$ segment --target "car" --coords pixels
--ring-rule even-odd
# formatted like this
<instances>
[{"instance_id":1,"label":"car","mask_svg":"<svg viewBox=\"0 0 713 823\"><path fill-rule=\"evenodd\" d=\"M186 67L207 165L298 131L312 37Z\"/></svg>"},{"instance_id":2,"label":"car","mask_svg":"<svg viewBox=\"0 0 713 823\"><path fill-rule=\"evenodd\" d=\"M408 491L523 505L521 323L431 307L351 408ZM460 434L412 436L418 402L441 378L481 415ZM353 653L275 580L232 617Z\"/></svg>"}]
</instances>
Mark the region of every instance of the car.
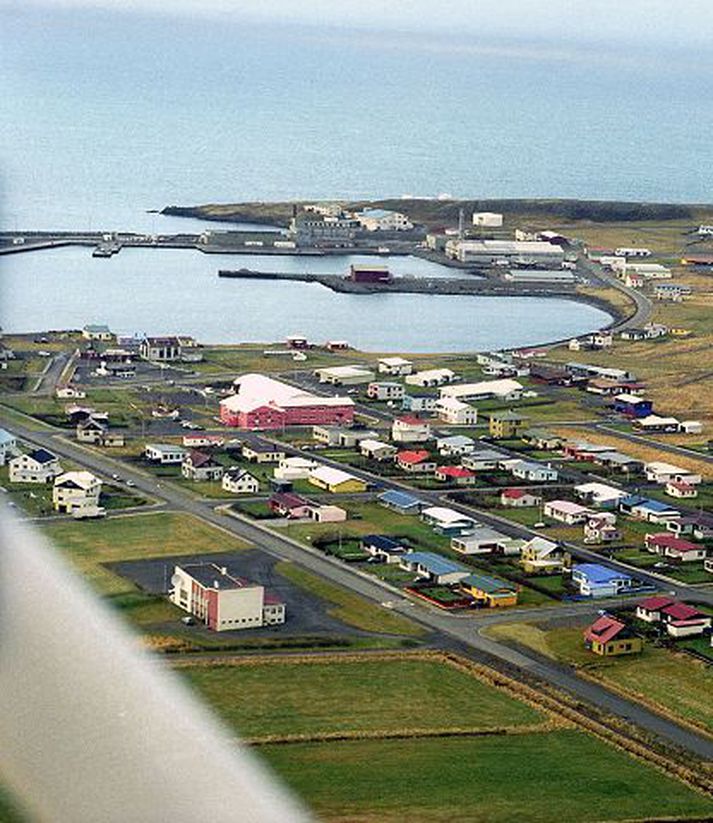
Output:
<instances>
[{"instance_id":1,"label":"car","mask_svg":"<svg viewBox=\"0 0 713 823\"><path fill-rule=\"evenodd\" d=\"M195 619L191 616L186 616L181 618L181 623L188 626L192 626L196 624L196 623Z\"/></svg>"},{"instance_id":2,"label":"car","mask_svg":"<svg viewBox=\"0 0 713 823\"><path fill-rule=\"evenodd\" d=\"M534 529L541 529L548 528L549 526L550 525L544 522L540 521L535 523L534 523L532 527Z\"/></svg>"},{"instance_id":3,"label":"car","mask_svg":"<svg viewBox=\"0 0 713 823\"><path fill-rule=\"evenodd\" d=\"M129 487L135 487L136 483L132 480L130 479L126 481L126 486Z\"/></svg>"},{"instance_id":4,"label":"car","mask_svg":"<svg viewBox=\"0 0 713 823\"><path fill-rule=\"evenodd\" d=\"M114 473L111 476L112 479L118 481L121 479L119 475Z\"/></svg>"}]
</instances>

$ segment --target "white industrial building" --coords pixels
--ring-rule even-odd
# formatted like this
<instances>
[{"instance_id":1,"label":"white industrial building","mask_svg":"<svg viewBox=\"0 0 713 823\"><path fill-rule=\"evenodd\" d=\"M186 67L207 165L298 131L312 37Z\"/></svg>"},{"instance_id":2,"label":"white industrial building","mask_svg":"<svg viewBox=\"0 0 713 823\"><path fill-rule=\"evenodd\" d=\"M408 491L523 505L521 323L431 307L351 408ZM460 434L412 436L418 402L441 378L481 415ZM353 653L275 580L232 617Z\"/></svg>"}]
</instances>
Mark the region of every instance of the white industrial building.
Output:
<instances>
[{"instance_id":1,"label":"white industrial building","mask_svg":"<svg viewBox=\"0 0 713 823\"><path fill-rule=\"evenodd\" d=\"M503 226L503 216L501 213L487 212L474 212L472 215L472 223L474 226L495 228Z\"/></svg>"},{"instance_id":2,"label":"white industrial building","mask_svg":"<svg viewBox=\"0 0 713 823\"><path fill-rule=\"evenodd\" d=\"M440 386L452 382L456 379L456 375L452 370L446 368L434 369L421 371L405 376L405 384L418 386L423 388Z\"/></svg>"},{"instance_id":3,"label":"white industrial building","mask_svg":"<svg viewBox=\"0 0 713 823\"><path fill-rule=\"evenodd\" d=\"M517 283L533 283L556 284L571 285L576 283L576 277L574 272L568 269L510 269L504 276L506 280Z\"/></svg>"},{"instance_id":4,"label":"white industrial building","mask_svg":"<svg viewBox=\"0 0 713 823\"><path fill-rule=\"evenodd\" d=\"M396 356L392 357L386 357L378 359L378 373L387 374L394 376L403 376L411 374L413 369L413 362L404 358Z\"/></svg>"},{"instance_id":5,"label":"white industrial building","mask_svg":"<svg viewBox=\"0 0 713 823\"><path fill-rule=\"evenodd\" d=\"M368 231L403 231L413 229L413 224L405 214L394 211L382 209L365 209L355 214L356 218L363 227Z\"/></svg>"},{"instance_id":6,"label":"white industrial building","mask_svg":"<svg viewBox=\"0 0 713 823\"><path fill-rule=\"evenodd\" d=\"M509 378L495 380L447 386L440 389L440 399L453 398L465 402L471 402L492 399L509 401L521 399L524 389L523 385L519 381Z\"/></svg>"},{"instance_id":7,"label":"white industrial building","mask_svg":"<svg viewBox=\"0 0 713 823\"><path fill-rule=\"evenodd\" d=\"M335 385L356 385L372 382L376 376L374 371L358 365L345 365L316 369L314 373L319 379L320 383L329 383Z\"/></svg>"},{"instance_id":8,"label":"white industrial building","mask_svg":"<svg viewBox=\"0 0 713 823\"><path fill-rule=\"evenodd\" d=\"M560 268L564 260L564 252L561 247L550 243L538 241L484 240L474 240L452 239L445 243L445 253L447 257L467 263L486 265L500 264L542 266Z\"/></svg>"}]
</instances>

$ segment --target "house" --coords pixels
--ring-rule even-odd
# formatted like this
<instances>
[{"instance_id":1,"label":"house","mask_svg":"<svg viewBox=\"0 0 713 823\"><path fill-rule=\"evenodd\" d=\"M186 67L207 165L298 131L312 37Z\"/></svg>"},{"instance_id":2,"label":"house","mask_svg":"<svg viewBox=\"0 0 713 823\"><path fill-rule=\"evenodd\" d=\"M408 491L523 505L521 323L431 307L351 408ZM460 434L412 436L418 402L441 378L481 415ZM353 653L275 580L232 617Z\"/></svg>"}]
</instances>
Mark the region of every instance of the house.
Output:
<instances>
[{"instance_id":1,"label":"house","mask_svg":"<svg viewBox=\"0 0 713 823\"><path fill-rule=\"evenodd\" d=\"M572 581L578 588L581 595L593 598L615 596L627 593L634 588L634 580L628 575L599 564L589 563L583 563L572 567Z\"/></svg>"},{"instance_id":2,"label":"house","mask_svg":"<svg viewBox=\"0 0 713 823\"><path fill-rule=\"evenodd\" d=\"M479 573L471 573L459 582L459 586L463 591L488 608L497 608L517 605L518 593L517 585L505 580L492 576Z\"/></svg>"},{"instance_id":3,"label":"house","mask_svg":"<svg viewBox=\"0 0 713 823\"><path fill-rule=\"evenodd\" d=\"M437 464L430 456L429 452L425 450L405 450L396 453L395 463L401 470L409 473L428 474L432 474L436 469Z\"/></svg>"},{"instance_id":4,"label":"house","mask_svg":"<svg viewBox=\"0 0 713 823\"><path fill-rule=\"evenodd\" d=\"M673 433L678 432L680 423L676 417L665 417L654 414L641 418L634 418L631 425L634 429L648 433Z\"/></svg>"},{"instance_id":5,"label":"house","mask_svg":"<svg viewBox=\"0 0 713 823\"><path fill-rule=\"evenodd\" d=\"M436 413L441 421L450 425L475 425L477 421L477 415L478 413L476 408L455 398L450 397L446 397L438 400L436 404Z\"/></svg>"},{"instance_id":6,"label":"house","mask_svg":"<svg viewBox=\"0 0 713 823\"><path fill-rule=\"evenodd\" d=\"M57 456L42 447L28 453L19 455L9 460L8 465L9 469L8 478L11 483L47 483L54 480L56 476L62 474L62 469Z\"/></svg>"},{"instance_id":7,"label":"house","mask_svg":"<svg viewBox=\"0 0 713 823\"><path fill-rule=\"evenodd\" d=\"M563 453L566 458L584 462L595 462L598 455L610 451L610 447L599 444L594 444L587 441L567 441L563 447Z\"/></svg>"},{"instance_id":8,"label":"house","mask_svg":"<svg viewBox=\"0 0 713 823\"><path fill-rule=\"evenodd\" d=\"M460 486L474 485L477 481L477 477L474 472L461 466L452 466L440 466L435 471L436 479L443 482L448 482Z\"/></svg>"},{"instance_id":9,"label":"house","mask_svg":"<svg viewBox=\"0 0 713 823\"><path fill-rule=\"evenodd\" d=\"M614 396L612 404L612 408L616 412L631 418L645 418L652 414L653 408L653 401L641 397L631 393L622 393Z\"/></svg>"},{"instance_id":10,"label":"house","mask_svg":"<svg viewBox=\"0 0 713 823\"><path fill-rule=\"evenodd\" d=\"M224 445L225 439L223 436L204 433L193 433L182 436L182 445L187 448L218 448Z\"/></svg>"},{"instance_id":11,"label":"house","mask_svg":"<svg viewBox=\"0 0 713 823\"><path fill-rule=\"evenodd\" d=\"M404 515L408 515L419 514L421 510L426 504L414 496L404 492L396 490L389 490L378 495L377 502L385 507Z\"/></svg>"},{"instance_id":12,"label":"house","mask_svg":"<svg viewBox=\"0 0 713 823\"><path fill-rule=\"evenodd\" d=\"M615 515L602 514L598 514L588 518L584 524L583 529L584 543L589 544L606 544L620 540L622 536L620 531L616 525ZM614 516L614 520L608 519Z\"/></svg>"},{"instance_id":13,"label":"house","mask_svg":"<svg viewBox=\"0 0 713 823\"><path fill-rule=\"evenodd\" d=\"M709 558L704 559L704 570L710 574L713 574L713 557Z\"/></svg>"},{"instance_id":14,"label":"house","mask_svg":"<svg viewBox=\"0 0 713 823\"><path fill-rule=\"evenodd\" d=\"M396 442L402 443L425 442L431 438L431 428L429 423L417 417L407 415L395 419L392 425L391 432L392 439Z\"/></svg>"},{"instance_id":15,"label":"house","mask_svg":"<svg viewBox=\"0 0 713 823\"><path fill-rule=\"evenodd\" d=\"M636 604L636 617L641 620L651 623L661 622L662 618L661 609L676 602L668 596L657 595L645 599Z\"/></svg>"},{"instance_id":16,"label":"house","mask_svg":"<svg viewBox=\"0 0 713 823\"><path fill-rule=\"evenodd\" d=\"M563 439L545 429L533 428L522 432L521 438L526 444L530 445L539 450L552 451L562 448Z\"/></svg>"},{"instance_id":17,"label":"house","mask_svg":"<svg viewBox=\"0 0 713 823\"><path fill-rule=\"evenodd\" d=\"M165 336L163 337L144 337L141 341L139 349L140 356L144 359L149 361L162 363L178 361L181 357L181 347L180 342L176 336Z\"/></svg>"},{"instance_id":18,"label":"house","mask_svg":"<svg viewBox=\"0 0 713 823\"><path fill-rule=\"evenodd\" d=\"M464 456L461 461L463 466L473 471L489 471L497 469L499 465L508 456L504 453L493 449L486 448L484 449L478 449Z\"/></svg>"},{"instance_id":19,"label":"house","mask_svg":"<svg viewBox=\"0 0 713 823\"><path fill-rule=\"evenodd\" d=\"M593 462L606 468L628 474L634 474L643 471L643 462L635 458L617 451L607 451L596 454L593 459Z\"/></svg>"},{"instance_id":20,"label":"house","mask_svg":"<svg viewBox=\"0 0 713 823\"><path fill-rule=\"evenodd\" d=\"M463 402L475 402L489 400L513 401L521 398L525 389L519 381L509 378L491 380L445 387L440 389L441 400L447 397L457 399Z\"/></svg>"},{"instance_id":21,"label":"house","mask_svg":"<svg viewBox=\"0 0 713 823\"><path fill-rule=\"evenodd\" d=\"M661 620L668 634L674 638L698 636L710 629L712 620L711 616L703 613L696 608L680 602L674 602L660 608Z\"/></svg>"},{"instance_id":22,"label":"house","mask_svg":"<svg viewBox=\"0 0 713 823\"><path fill-rule=\"evenodd\" d=\"M531 539L522 547L519 561L526 573L530 574L553 573L561 571L564 565L564 551L558 543L557 543L538 536Z\"/></svg>"},{"instance_id":23,"label":"house","mask_svg":"<svg viewBox=\"0 0 713 823\"><path fill-rule=\"evenodd\" d=\"M334 447L339 446L341 434L348 430L337 426L312 426L312 439L327 446Z\"/></svg>"},{"instance_id":24,"label":"house","mask_svg":"<svg viewBox=\"0 0 713 823\"><path fill-rule=\"evenodd\" d=\"M293 456L289 457L284 457L280 460L278 465L274 470L274 477L283 480L294 480L307 479L310 472L317 468L319 464L315 461L301 456Z\"/></svg>"},{"instance_id":25,"label":"house","mask_svg":"<svg viewBox=\"0 0 713 823\"><path fill-rule=\"evenodd\" d=\"M522 460L518 460L509 464L509 472L516 478L530 482L556 482L559 476L557 470L547 465L531 461Z\"/></svg>"},{"instance_id":26,"label":"house","mask_svg":"<svg viewBox=\"0 0 713 823\"><path fill-rule=\"evenodd\" d=\"M438 452L441 456L459 456L469 454L475 449L475 441L470 437L463 435L456 435L452 436L440 437L436 439L436 445Z\"/></svg>"},{"instance_id":27,"label":"house","mask_svg":"<svg viewBox=\"0 0 713 823\"><path fill-rule=\"evenodd\" d=\"M86 510L96 510L98 507L102 484L101 480L88 471L71 471L58 475L54 481L52 500L54 509L59 512L72 514Z\"/></svg>"},{"instance_id":28,"label":"house","mask_svg":"<svg viewBox=\"0 0 713 823\"><path fill-rule=\"evenodd\" d=\"M686 470L677 466L663 462L655 461L644 464L644 472L647 480L662 485L664 485L671 481L687 483L691 485L696 485L701 483L702 479L700 475Z\"/></svg>"},{"instance_id":29,"label":"house","mask_svg":"<svg viewBox=\"0 0 713 823\"><path fill-rule=\"evenodd\" d=\"M393 458L397 451L397 447L379 440L373 439L360 440L359 446L359 450L362 456L381 462Z\"/></svg>"},{"instance_id":30,"label":"house","mask_svg":"<svg viewBox=\"0 0 713 823\"><path fill-rule=\"evenodd\" d=\"M267 591L262 585L250 583L228 571L227 567L207 562L175 566L171 580L170 601L195 617L213 631L252 629L269 625L279 625L285 622L285 604Z\"/></svg>"},{"instance_id":31,"label":"house","mask_svg":"<svg viewBox=\"0 0 713 823\"><path fill-rule=\"evenodd\" d=\"M484 526L476 526L468 535L453 537L451 540L451 548L461 554L470 555L496 553L500 551L501 544L508 539L506 535L494 529Z\"/></svg>"},{"instance_id":32,"label":"house","mask_svg":"<svg viewBox=\"0 0 713 823\"><path fill-rule=\"evenodd\" d=\"M388 564L398 563L401 557L407 550L404 544L397 539L384 535L376 534L362 535L361 542L361 547L363 551L376 558Z\"/></svg>"},{"instance_id":33,"label":"house","mask_svg":"<svg viewBox=\"0 0 713 823\"><path fill-rule=\"evenodd\" d=\"M180 464L182 463L187 452L185 448L173 444L157 443L146 443L144 451L144 456L146 460L163 465Z\"/></svg>"},{"instance_id":34,"label":"house","mask_svg":"<svg viewBox=\"0 0 713 823\"><path fill-rule=\"evenodd\" d=\"M586 647L596 654L603 656L617 656L628 654L640 653L643 649L643 640L634 634L632 630L623 622L607 614L602 614L584 633L584 639Z\"/></svg>"},{"instance_id":35,"label":"house","mask_svg":"<svg viewBox=\"0 0 713 823\"><path fill-rule=\"evenodd\" d=\"M378 360L377 368L379 373L395 376L405 376L411 374L413 370L413 365L412 361L399 357L385 357Z\"/></svg>"},{"instance_id":36,"label":"house","mask_svg":"<svg viewBox=\"0 0 713 823\"><path fill-rule=\"evenodd\" d=\"M404 570L415 573L419 577L424 578L437 584L446 585L456 584L469 575L470 570L460 564L432 552L406 552L400 559L399 563Z\"/></svg>"},{"instance_id":37,"label":"house","mask_svg":"<svg viewBox=\"0 0 713 823\"><path fill-rule=\"evenodd\" d=\"M308 517L316 522L323 523L345 522L347 518L347 513L345 509L334 505L322 504L313 504L308 513Z\"/></svg>"},{"instance_id":38,"label":"house","mask_svg":"<svg viewBox=\"0 0 713 823\"><path fill-rule=\"evenodd\" d=\"M285 453L284 448L280 446L261 439L254 439L243 443L241 452L243 457L250 462L254 462L259 464L268 463L278 463L285 458Z\"/></svg>"},{"instance_id":39,"label":"house","mask_svg":"<svg viewBox=\"0 0 713 823\"><path fill-rule=\"evenodd\" d=\"M456 374L449 369L434 369L426 370L410 374L405 377L405 383L409 385L418 386L422 388L430 388L444 385L453 382L456 378Z\"/></svg>"},{"instance_id":40,"label":"house","mask_svg":"<svg viewBox=\"0 0 713 823\"><path fill-rule=\"evenodd\" d=\"M701 421L697 420L687 420L679 422L679 431L680 433L696 435L703 433L703 425Z\"/></svg>"},{"instance_id":41,"label":"house","mask_svg":"<svg viewBox=\"0 0 713 823\"><path fill-rule=\"evenodd\" d=\"M86 398L86 392L75 387L69 385L67 386L58 386L55 391L55 394L58 399L82 399Z\"/></svg>"},{"instance_id":42,"label":"house","mask_svg":"<svg viewBox=\"0 0 713 823\"><path fill-rule=\"evenodd\" d=\"M681 516L681 512L665 503L657 500L650 499L636 495L632 495L621 499L619 502L619 509L622 513L627 514L636 519L654 523L666 523Z\"/></svg>"},{"instance_id":43,"label":"house","mask_svg":"<svg viewBox=\"0 0 713 823\"><path fill-rule=\"evenodd\" d=\"M475 528L476 523L473 519L449 508L437 506L431 506L423 509L421 513L421 519L427 524L433 527L434 531L447 536L457 536L468 532Z\"/></svg>"},{"instance_id":44,"label":"house","mask_svg":"<svg viewBox=\"0 0 713 823\"><path fill-rule=\"evenodd\" d=\"M4 466L8 461L8 459L17 455L18 454L17 439L14 434L9 432L4 429L0 428L0 466Z\"/></svg>"},{"instance_id":45,"label":"house","mask_svg":"<svg viewBox=\"0 0 713 823\"><path fill-rule=\"evenodd\" d=\"M603 378L607 380L621 384L632 381L634 377L630 372L617 368L574 362L570 362L564 365L568 372L576 377L597 378Z\"/></svg>"},{"instance_id":46,"label":"house","mask_svg":"<svg viewBox=\"0 0 713 823\"><path fill-rule=\"evenodd\" d=\"M589 504L603 508L615 508L621 499L628 497L629 493L619 488L598 482L589 482L574 486L573 491L578 498Z\"/></svg>"},{"instance_id":47,"label":"house","mask_svg":"<svg viewBox=\"0 0 713 823\"><path fill-rule=\"evenodd\" d=\"M88 417L78 423L76 429L77 441L95 444L101 444L107 432L107 426L104 422L93 417Z\"/></svg>"},{"instance_id":48,"label":"house","mask_svg":"<svg viewBox=\"0 0 713 823\"><path fill-rule=\"evenodd\" d=\"M644 542L648 551L680 562L693 562L705 559L708 554L705 545L697 544L675 536L668 532L646 533Z\"/></svg>"},{"instance_id":49,"label":"house","mask_svg":"<svg viewBox=\"0 0 713 823\"><path fill-rule=\"evenodd\" d=\"M268 508L276 515L290 519L303 519L308 517L311 508L313 504L307 499L299 495L290 492L274 493L268 502Z\"/></svg>"},{"instance_id":50,"label":"house","mask_svg":"<svg viewBox=\"0 0 713 823\"><path fill-rule=\"evenodd\" d=\"M393 401L402 400L405 394L405 390L403 385L399 383L386 381L374 381L369 383L367 390L367 397L381 401Z\"/></svg>"},{"instance_id":51,"label":"house","mask_svg":"<svg viewBox=\"0 0 713 823\"><path fill-rule=\"evenodd\" d=\"M677 536L684 536L689 535L698 540L709 540L713 539L713 514L701 511L696 512L683 515L675 519L668 520L665 524L668 531L673 533Z\"/></svg>"},{"instance_id":52,"label":"house","mask_svg":"<svg viewBox=\"0 0 713 823\"><path fill-rule=\"evenodd\" d=\"M223 474L221 486L223 490L234 494L255 494L259 492L260 486L258 479L248 471L237 466L233 466L226 469Z\"/></svg>"},{"instance_id":53,"label":"house","mask_svg":"<svg viewBox=\"0 0 713 823\"><path fill-rule=\"evenodd\" d=\"M515 488L502 489L500 496L500 505L508 507L528 507L539 506L542 502L542 497L527 490Z\"/></svg>"},{"instance_id":54,"label":"house","mask_svg":"<svg viewBox=\"0 0 713 823\"><path fill-rule=\"evenodd\" d=\"M107 342L112 340L113 334L107 325L88 324L83 327L82 332L82 337L87 340Z\"/></svg>"},{"instance_id":55,"label":"house","mask_svg":"<svg viewBox=\"0 0 713 823\"><path fill-rule=\"evenodd\" d=\"M367 487L367 482L340 469L333 468L328 466L319 466L310 472L307 479L313 485L319 488L327 490L332 493L358 493L366 491Z\"/></svg>"},{"instance_id":56,"label":"house","mask_svg":"<svg viewBox=\"0 0 713 823\"><path fill-rule=\"evenodd\" d=\"M403 411L414 413L425 412L435 412L436 406L438 399L435 395L419 394L406 394L402 399L401 407Z\"/></svg>"},{"instance_id":57,"label":"house","mask_svg":"<svg viewBox=\"0 0 713 823\"><path fill-rule=\"evenodd\" d=\"M319 377L319 382L338 386L343 385L358 385L372 382L376 376L374 371L365 367L357 365L344 365L342 366L336 366L319 368L314 371L315 376Z\"/></svg>"},{"instance_id":58,"label":"house","mask_svg":"<svg viewBox=\"0 0 713 823\"><path fill-rule=\"evenodd\" d=\"M354 404L351 398L336 396L319 396L263 375L254 373L244 375L233 381L234 394L220 401L220 421L228 426L254 430L259 429L276 430L291 426L349 425L353 422Z\"/></svg>"},{"instance_id":59,"label":"house","mask_svg":"<svg viewBox=\"0 0 713 823\"><path fill-rule=\"evenodd\" d=\"M211 454L194 449L189 451L185 456L181 468L182 476L187 479L196 482L214 481L221 480L223 475L224 469L223 465L217 462Z\"/></svg>"},{"instance_id":60,"label":"house","mask_svg":"<svg viewBox=\"0 0 713 823\"><path fill-rule=\"evenodd\" d=\"M367 208L359 212L354 213L356 218L366 231L372 232L385 231L406 231L414 228L413 224L406 215L395 211L377 208Z\"/></svg>"},{"instance_id":61,"label":"house","mask_svg":"<svg viewBox=\"0 0 713 823\"><path fill-rule=\"evenodd\" d=\"M658 300L670 300L676 302L681 302L684 296L692 295L692 288L687 285L679 283L656 283L654 287L654 297Z\"/></svg>"},{"instance_id":62,"label":"house","mask_svg":"<svg viewBox=\"0 0 713 823\"><path fill-rule=\"evenodd\" d=\"M677 498L681 498L688 499L698 497L698 491L696 486L684 482L670 481L665 485L665 493L670 496Z\"/></svg>"},{"instance_id":63,"label":"house","mask_svg":"<svg viewBox=\"0 0 713 823\"><path fill-rule=\"evenodd\" d=\"M562 500L553 500L545 503L543 509L543 514L550 518L569 525L574 525L583 522L594 513L588 508L573 502Z\"/></svg>"},{"instance_id":64,"label":"house","mask_svg":"<svg viewBox=\"0 0 713 823\"><path fill-rule=\"evenodd\" d=\"M506 439L518 437L522 428L527 420L527 418L513 411L506 411L504 412L494 412L490 414L489 421L489 432L492 437L500 439Z\"/></svg>"}]
</instances>

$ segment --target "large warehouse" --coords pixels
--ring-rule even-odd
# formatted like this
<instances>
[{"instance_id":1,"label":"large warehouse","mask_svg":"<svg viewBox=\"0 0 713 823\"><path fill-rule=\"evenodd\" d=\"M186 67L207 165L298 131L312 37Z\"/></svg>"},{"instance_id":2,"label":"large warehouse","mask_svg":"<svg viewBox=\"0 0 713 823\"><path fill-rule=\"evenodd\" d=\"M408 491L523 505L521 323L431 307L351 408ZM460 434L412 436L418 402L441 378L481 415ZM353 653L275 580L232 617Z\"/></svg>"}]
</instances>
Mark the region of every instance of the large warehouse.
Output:
<instances>
[{"instance_id":1,"label":"large warehouse","mask_svg":"<svg viewBox=\"0 0 713 823\"><path fill-rule=\"evenodd\" d=\"M546 266L554 268L560 268L564 260L564 252L562 248L551 243L538 241L472 240L453 239L448 241L445 246L445 252L446 256L461 262L485 265L490 265L504 260L509 264Z\"/></svg>"},{"instance_id":2,"label":"large warehouse","mask_svg":"<svg viewBox=\"0 0 713 823\"><path fill-rule=\"evenodd\" d=\"M220 401L220 419L225 425L247 429L259 429L274 430L296 425L347 425L353 423L354 403L349 397L322 397L259 374L246 374L236 379L233 384L236 393Z\"/></svg>"}]
</instances>

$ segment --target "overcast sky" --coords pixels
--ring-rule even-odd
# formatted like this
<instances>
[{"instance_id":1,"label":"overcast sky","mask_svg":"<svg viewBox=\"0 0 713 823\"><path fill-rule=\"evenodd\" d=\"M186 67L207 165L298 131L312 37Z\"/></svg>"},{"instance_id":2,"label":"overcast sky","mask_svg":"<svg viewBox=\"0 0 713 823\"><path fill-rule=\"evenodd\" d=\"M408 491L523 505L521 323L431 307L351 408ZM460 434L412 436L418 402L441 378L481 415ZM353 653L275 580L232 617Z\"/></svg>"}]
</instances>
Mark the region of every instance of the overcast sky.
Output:
<instances>
[{"instance_id":1,"label":"overcast sky","mask_svg":"<svg viewBox=\"0 0 713 823\"><path fill-rule=\"evenodd\" d=\"M363 27L390 30L438 30L477 37L494 36L505 39L612 40L635 43L680 46L713 42L713 2L709 0L526 0L439 0L333 0L23 0L0 0L0 8L32 5L56 9L105 9L136 14L145 12L175 15L223 16L266 22L348 27Z\"/></svg>"}]
</instances>

